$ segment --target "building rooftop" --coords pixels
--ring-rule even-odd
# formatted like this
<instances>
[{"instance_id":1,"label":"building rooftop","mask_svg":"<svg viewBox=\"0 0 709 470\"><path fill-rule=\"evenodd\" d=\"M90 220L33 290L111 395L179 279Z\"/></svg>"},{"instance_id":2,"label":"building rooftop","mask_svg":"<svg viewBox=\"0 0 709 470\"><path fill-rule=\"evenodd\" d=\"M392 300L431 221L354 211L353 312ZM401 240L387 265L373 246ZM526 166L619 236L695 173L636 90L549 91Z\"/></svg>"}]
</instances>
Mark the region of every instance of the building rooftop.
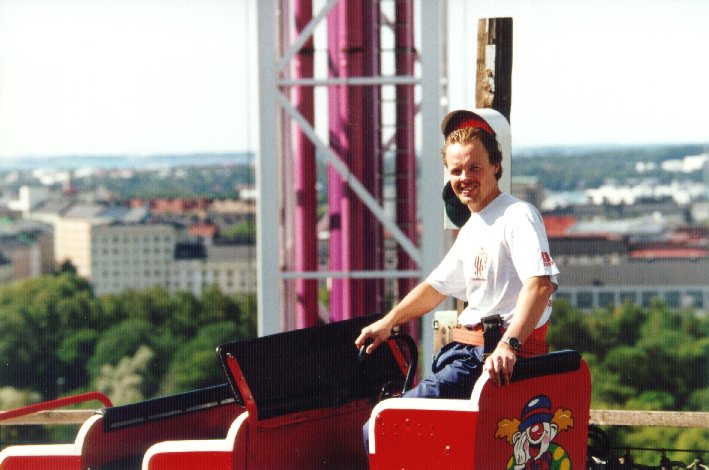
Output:
<instances>
[{"instance_id":1,"label":"building rooftop","mask_svg":"<svg viewBox=\"0 0 709 470\"><path fill-rule=\"evenodd\" d=\"M686 288L693 285L698 289L705 289L709 267L709 258L702 259L631 259L626 262L615 265L606 263L591 265L568 265L560 266L560 279L561 289L576 286L608 286L614 288L625 286L635 286L671 288L674 286Z\"/></svg>"}]
</instances>

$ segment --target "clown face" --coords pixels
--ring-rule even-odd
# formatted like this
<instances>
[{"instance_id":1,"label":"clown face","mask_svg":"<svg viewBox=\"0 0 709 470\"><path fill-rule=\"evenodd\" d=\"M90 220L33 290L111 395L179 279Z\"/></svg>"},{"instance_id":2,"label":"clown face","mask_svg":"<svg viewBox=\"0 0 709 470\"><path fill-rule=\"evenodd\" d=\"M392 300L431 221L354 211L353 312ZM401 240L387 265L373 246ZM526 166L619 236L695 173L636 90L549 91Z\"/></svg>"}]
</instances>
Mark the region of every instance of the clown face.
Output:
<instances>
[{"instance_id":1,"label":"clown face","mask_svg":"<svg viewBox=\"0 0 709 470\"><path fill-rule=\"evenodd\" d=\"M513 439L515 446L515 460L519 463L537 459L548 451L549 445L553 440L557 433L557 426L548 422L540 422L532 425L523 432L518 433Z\"/></svg>"}]
</instances>

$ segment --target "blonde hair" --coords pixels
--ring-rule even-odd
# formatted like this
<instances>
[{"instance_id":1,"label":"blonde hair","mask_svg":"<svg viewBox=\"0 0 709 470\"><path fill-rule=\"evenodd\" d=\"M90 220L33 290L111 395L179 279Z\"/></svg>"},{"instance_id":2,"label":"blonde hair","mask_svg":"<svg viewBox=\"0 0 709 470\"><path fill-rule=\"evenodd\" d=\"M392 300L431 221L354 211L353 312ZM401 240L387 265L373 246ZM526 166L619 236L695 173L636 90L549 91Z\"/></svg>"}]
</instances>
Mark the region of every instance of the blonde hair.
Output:
<instances>
[{"instance_id":1,"label":"blonde hair","mask_svg":"<svg viewBox=\"0 0 709 470\"><path fill-rule=\"evenodd\" d=\"M441 150L441 154L445 168L446 164L446 153L449 146L455 144L462 144L460 145L470 144L475 141L480 141L487 152L489 157L489 162L494 165L499 163L499 169L495 176L498 181L502 175L502 151L495 137L484 130L480 128L472 127L466 127L452 131L446 136L444 144Z\"/></svg>"}]
</instances>

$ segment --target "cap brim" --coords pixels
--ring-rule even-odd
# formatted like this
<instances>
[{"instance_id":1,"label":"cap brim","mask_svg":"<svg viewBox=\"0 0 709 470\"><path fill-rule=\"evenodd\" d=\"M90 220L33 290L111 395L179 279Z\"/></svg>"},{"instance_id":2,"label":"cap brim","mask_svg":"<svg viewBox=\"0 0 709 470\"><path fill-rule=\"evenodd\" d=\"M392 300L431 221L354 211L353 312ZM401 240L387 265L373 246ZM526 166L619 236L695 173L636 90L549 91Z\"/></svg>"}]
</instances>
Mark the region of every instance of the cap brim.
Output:
<instances>
[{"instance_id":1,"label":"cap brim","mask_svg":"<svg viewBox=\"0 0 709 470\"><path fill-rule=\"evenodd\" d=\"M487 121L479 115L471 111L465 110L455 110L448 113L443 119L441 123L441 131L444 137L446 137L455 130L466 127L476 127L484 130L494 136L495 132Z\"/></svg>"}]
</instances>

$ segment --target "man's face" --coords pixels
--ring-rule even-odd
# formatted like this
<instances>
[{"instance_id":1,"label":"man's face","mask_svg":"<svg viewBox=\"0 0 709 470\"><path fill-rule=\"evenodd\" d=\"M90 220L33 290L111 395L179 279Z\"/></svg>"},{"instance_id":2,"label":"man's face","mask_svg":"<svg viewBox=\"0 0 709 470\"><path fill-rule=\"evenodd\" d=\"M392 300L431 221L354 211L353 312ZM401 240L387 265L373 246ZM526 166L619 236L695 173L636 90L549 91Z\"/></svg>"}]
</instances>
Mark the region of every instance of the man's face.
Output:
<instances>
[{"instance_id":1,"label":"man's face","mask_svg":"<svg viewBox=\"0 0 709 470\"><path fill-rule=\"evenodd\" d=\"M450 174L451 185L455 193L463 204L467 206L472 212L479 212L501 193L495 176L499 169L499 164L490 164L488 152L478 140L471 143L449 145L446 150L446 166Z\"/></svg>"}]
</instances>

